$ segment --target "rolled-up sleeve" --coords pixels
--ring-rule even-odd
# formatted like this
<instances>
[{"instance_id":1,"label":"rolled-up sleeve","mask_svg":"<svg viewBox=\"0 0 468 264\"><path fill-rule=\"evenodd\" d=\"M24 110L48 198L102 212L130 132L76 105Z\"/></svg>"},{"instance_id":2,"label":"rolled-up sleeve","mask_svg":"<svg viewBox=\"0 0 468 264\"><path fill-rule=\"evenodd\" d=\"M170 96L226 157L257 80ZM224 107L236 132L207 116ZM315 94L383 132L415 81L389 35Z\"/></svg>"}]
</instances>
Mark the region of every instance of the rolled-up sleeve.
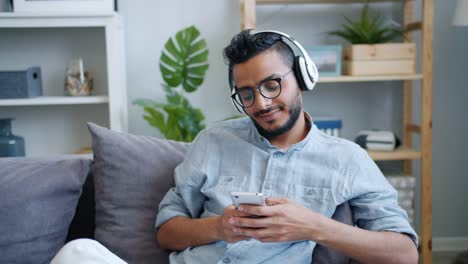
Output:
<instances>
[{"instance_id":1,"label":"rolled-up sleeve","mask_svg":"<svg viewBox=\"0 0 468 264\"><path fill-rule=\"evenodd\" d=\"M389 183L374 162L365 151L361 150L358 156L360 161L356 160L358 166L350 179L351 191L351 198L349 201L352 208L354 220L357 226L364 229L374 231L390 231L407 234L412 239L416 246L418 245L418 238L416 233L409 223L407 213L398 204L398 196L397 192Z\"/></svg>"},{"instance_id":2,"label":"rolled-up sleeve","mask_svg":"<svg viewBox=\"0 0 468 264\"><path fill-rule=\"evenodd\" d=\"M203 171L203 166L199 162L201 157L204 153L203 148L198 148L203 143L194 141L189 150L184 161L175 168L175 187L170 189L159 204L159 211L156 218L155 227L157 229L163 224L172 218L178 216L183 216L191 218L198 218L202 211L204 202L206 198L200 190L205 182L206 180L206 175Z\"/></svg>"}]
</instances>

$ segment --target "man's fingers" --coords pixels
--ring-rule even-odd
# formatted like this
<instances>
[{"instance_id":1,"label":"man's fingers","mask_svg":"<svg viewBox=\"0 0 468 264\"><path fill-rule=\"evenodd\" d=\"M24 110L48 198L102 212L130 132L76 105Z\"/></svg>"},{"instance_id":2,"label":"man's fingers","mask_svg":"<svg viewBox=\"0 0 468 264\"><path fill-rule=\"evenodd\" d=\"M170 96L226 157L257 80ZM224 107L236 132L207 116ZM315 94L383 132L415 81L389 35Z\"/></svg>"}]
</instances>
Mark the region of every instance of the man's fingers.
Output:
<instances>
[{"instance_id":1,"label":"man's fingers","mask_svg":"<svg viewBox=\"0 0 468 264\"><path fill-rule=\"evenodd\" d=\"M250 213L244 211L234 210L232 214L232 216L237 217L248 217L255 216Z\"/></svg>"},{"instance_id":2,"label":"man's fingers","mask_svg":"<svg viewBox=\"0 0 468 264\"><path fill-rule=\"evenodd\" d=\"M266 203L268 206L272 206L280 204L284 204L289 202L289 200L288 198L280 197L269 197L266 199Z\"/></svg>"},{"instance_id":3,"label":"man's fingers","mask_svg":"<svg viewBox=\"0 0 468 264\"><path fill-rule=\"evenodd\" d=\"M233 217L231 218L230 219L230 223L238 227L259 228L260 228L268 227L275 223L275 219L272 217L258 217L260 218L252 217Z\"/></svg>"},{"instance_id":4,"label":"man's fingers","mask_svg":"<svg viewBox=\"0 0 468 264\"><path fill-rule=\"evenodd\" d=\"M234 216L239 217L246 217L251 216L253 215L247 212L243 212L236 209L232 204L228 206L224 209L224 215L230 217Z\"/></svg>"},{"instance_id":5,"label":"man's fingers","mask_svg":"<svg viewBox=\"0 0 468 264\"><path fill-rule=\"evenodd\" d=\"M280 197L267 197L266 202L267 206L245 205L240 205L238 209L240 211L249 213L254 215L265 216L271 216L276 214L277 208L273 207L276 205L286 204L291 202L288 198Z\"/></svg>"},{"instance_id":6,"label":"man's fingers","mask_svg":"<svg viewBox=\"0 0 468 264\"><path fill-rule=\"evenodd\" d=\"M238 209L240 211L248 213L253 215L262 216L272 216L276 214L278 209L273 206L266 206L246 205L240 205Z\"/></svg>"},{"instance_id":7,"label":"man's fingers","mask_svg":"<svg viewBox=\"0 0 468 264\"><path fill-rule=\"evenodd\" d=\"M257 239L257 240L270 238L271 240L276 235L273 233L273 229L269 228L245 228L247 227L242 228L238 227L236 230L236 233L241 234L241 235Z\"/></svg>"}]
</instances>

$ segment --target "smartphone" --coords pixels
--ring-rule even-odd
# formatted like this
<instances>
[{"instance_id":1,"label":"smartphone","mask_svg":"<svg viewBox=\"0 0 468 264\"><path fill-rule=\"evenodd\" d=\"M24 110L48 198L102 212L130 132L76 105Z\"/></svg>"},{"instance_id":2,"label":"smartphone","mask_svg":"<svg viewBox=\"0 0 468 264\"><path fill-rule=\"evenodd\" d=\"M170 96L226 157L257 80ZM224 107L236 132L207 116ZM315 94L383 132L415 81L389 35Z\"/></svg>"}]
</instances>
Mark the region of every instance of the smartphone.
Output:
<instances>
[{"instance_id":1,"label":"smartphone","mask_svg":"<svg viewBox=\"0 0 468 264\"><path fill-rule=\"evenodd\" d=\"M231 196L234 207L237 209L240 204L257 205L262 206L266 205L265 202L265 198L262 193L241 192L231 192Z\"/></svg>"}]
</instances>

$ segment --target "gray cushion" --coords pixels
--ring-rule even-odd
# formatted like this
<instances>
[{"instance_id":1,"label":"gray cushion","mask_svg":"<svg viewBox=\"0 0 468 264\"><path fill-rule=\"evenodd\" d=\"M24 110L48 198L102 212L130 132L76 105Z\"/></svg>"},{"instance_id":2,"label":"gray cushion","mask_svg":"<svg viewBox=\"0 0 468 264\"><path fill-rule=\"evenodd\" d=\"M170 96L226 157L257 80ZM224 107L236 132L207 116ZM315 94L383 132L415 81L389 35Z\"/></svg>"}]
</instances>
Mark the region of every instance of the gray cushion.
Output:
<instances>
[{"instance_id":1,"label":"gray cushion","mask_svg":"<svg viewBox=\"0 0 468 264\"><path fill-rule=\"evenodd\" d=\"M81 193L82 186L91 167L92 162L88 159L42 159L20 158L0 158L0 263L48 263L63 245Z\"/></svg>"},{"instance_id":2,"label":"gray cushion","mask_svg":"<svg viewBox=\"0 0 468 264\"><path fill-rule=\"evenodd\" d=\"M131 263L168 263L168 253L160 250L157 244L154 225L159 203L170 187L174 186L174 168L182 161L189 144L143 136L139 136L115 132L89 122L88 126L93 138L94 167L93 171L96 195L96 223L95 238L113 252L123 259Z\"/></svg>"}]
</instances>

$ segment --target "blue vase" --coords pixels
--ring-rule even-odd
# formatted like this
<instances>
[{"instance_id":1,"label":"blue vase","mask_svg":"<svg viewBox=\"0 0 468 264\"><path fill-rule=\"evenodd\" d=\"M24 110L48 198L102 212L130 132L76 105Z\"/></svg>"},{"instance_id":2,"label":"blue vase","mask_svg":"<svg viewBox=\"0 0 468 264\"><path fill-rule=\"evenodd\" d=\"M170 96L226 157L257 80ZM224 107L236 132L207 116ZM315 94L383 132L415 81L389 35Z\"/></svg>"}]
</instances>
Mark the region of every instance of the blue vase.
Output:
<instances>
[{"instance_id":1,"label":"blue vase","mask_svg":"<svg viewBox=\"0 0 468 264\"><path fill-rule=\"evenodd\" d=\"M0 118L0 157L20 157L25 156L25 146L23 137L13 135L11 129L11 124L12 118L3 118L5 119Z\"/></svg>"}]
</instances>

